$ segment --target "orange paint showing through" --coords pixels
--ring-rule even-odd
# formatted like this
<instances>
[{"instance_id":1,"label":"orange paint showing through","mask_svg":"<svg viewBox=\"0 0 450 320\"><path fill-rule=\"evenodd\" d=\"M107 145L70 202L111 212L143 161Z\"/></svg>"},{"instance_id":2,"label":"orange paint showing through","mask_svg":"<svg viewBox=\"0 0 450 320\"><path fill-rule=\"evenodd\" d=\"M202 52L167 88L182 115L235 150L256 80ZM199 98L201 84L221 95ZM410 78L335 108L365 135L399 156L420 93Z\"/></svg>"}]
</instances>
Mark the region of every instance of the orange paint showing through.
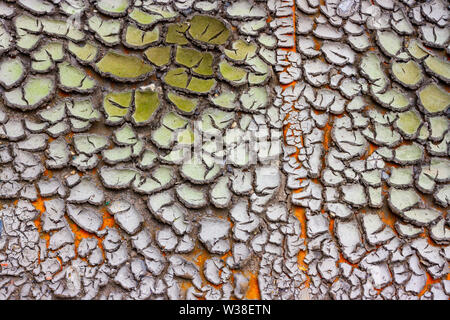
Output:
<instances>
[{"instance_id":1,"label":"orange paint showing through","mask_svg":"<svg viewBox=\"0 0 450 320\"><path fill-rule=\"evenodd\" d=\"M116 224L113 216L110 214L109 213L105 207L104 206L101 210L102 213L103 223L100 229L101 230L102 230L107 227L111 228L115 228L116 226ZM105 258L105 252L103 248L103 238L101 238L97 236L95 236L98 240L98 245L100 249L101 249L103 254L103 258Z\"/></svg>"},{"instance_id":2,"label":"orange paint showing through","mask_svg":"<svg viewBox=\"0 0 450 320\"><path fill-rule=\"evenodd\" d=\"M384 288L380 288L378 289L374 287L373 290L375 290L377 293L377 295L381 295L381 293Z\"/></svg>"},{"instance_id":3,"label":"orange paint showing through","mask_svg":"<svg viewBox=\"0 0 450 320\"><path fill-rule=\"evenodd\" d=\"M180 286L183 292L184 290L184 292L187 291L191 286L192 288L192 283L189 281L180 281L181 286L180 284Z\"/></svg>"},{"instance_id":4,"label":"orange paint showing through","mask_svg":"<svg viewBox=\"0 0 450 320\"><path fill-rule=\"evenodd\" d=\"M302 231L300 236L305 242L306 238L306 218L305 209L300 207L294 207L293 212L296 217L300 222ZM308 267L304 261L306 254L306 249L299 252L297 258L298 266L300 270L304 271L306 276L305 287L309 288L310 284L310 279L307 273ZM294 39L294 46L291 48L282 48L282 50L292 52L297 52L296 46L297 42L295 32L292 35ZM295 2L291 9L293 13L292 17L293 21L294 29L295 30L296 20L296 13ZM286 85L280 85L283 91L287 89L288 87L297 85L297 81L295 81ZM328 148L329 142L328 133L331 129L330 126L325 133L324 138L326 141L326 148ZM320 42L315 39L315 48L320 50ZM283 131L285 142L286 140L286 134L289 127L285 126ZM290 157L294 157L298 160L299 151L298 150ZM303 137L301 135L301 144L304 145ZM302 191L302 189L292 191L295 193ZM317 179L314 179L317 183Z\"/></svg>"},{"instance_id":5,"label":"orange paint showing through","mask_svg":"<svg viewBox=\"0 0 450 320\"><path fill-rule=\"evenodd\" d=\"M65 141L69 144L73 143L72 142L74 133L72 132L69 133L64 136Z\"/></svg>"},{"instance_id":6,"label":"orange paint showing through","mask_svg":"<svg viewBox=\"0 0 450 320\"><path fill-rule=\"evenodd\" d=\"M258 285L257 275L249 271L245 271L244 275L249 278L248 291L247 289L246 298L249 299L255 299L259 300L260 298L259 286ZM201 271L203 268L203 267L206 260L211 258L210 253L201 248L196 248L192 254L192 259L193 263L197 265ZM182 290L187 290L192 285L189 283L185 283L183 282L181 286ZM229 251L220 257L223 261L224 260L233 254ZM219 290L224 284L216 285L210 283L211 286ZM200 275L203 280L205 280L203 272L200 272ZM233 275L237 270L231 270ZM237 300L232 295L231 300ZM202 300L205 298L200 298L198 299Z\"/></svg>"},{"instance_id":7,"label":"orange paint showing through","mask_svg":"<svg viewBox=\"0 0 450 320\"><path fill-rule=\"evenodd\" d=\"M289 123L287 124L283 127L283 136L286 137L288 129L289 129L290 125Z\"/></svg>"},{"instance_id":8,"label":"orange paint showing through","mask_svg":"<svg viewBox=\"0 0 450 320\"><path fill-rule=\"evenodd\" d=\"M332 126L328 123L326 123L323 129L322 128L324 134L324 138L323 145L325 151L328 151L329 148L331 143L331 134ZM323 158L324 160L324 157Z\"/></svg>"},{"instance_id":9,"label":"orange paint showing through","mask_svg":"<svg viewBox=\"0 0 450 320\"><path fill-rule=\"evenodd\" d=\"M40 195L37 200L33 202L32 203L32 204L39 213L38 217L34 220L34 223L39 233L41 238L46 240L46 245L48 249L49 244L50 236L48 233L44 233L42 230L41 216L44 211L45 213L45 208L44 201L47 199L43 199Z\"/></svg>"},{"instance_id":10,"label":"orange paint showing through","mask_svg":"<svg viewBox=\"0 0 450 320\"><path fill-rule=\"evenodd\" d=\"M60 265L60 268L58 272L62 271L64 263L63 265L63 263L62 259L58 256L54 257L57 259ZM46 280L52 280L53 278L52 276L48 276L47 275Z\"/></svg>"},{"instance_id":11,"label":"orange paint showing through","mask_svg":"<svg viewBox=\"0 0 450 320\"><path fill-rule=\"evenodd\" d=\"M100 237L84 230L71 220L67 218L70 228L74 235L74 242L76 255L78 258L78 248L81 241L86 238L96 238L98 241L98 246L102 251L103 256L105 259L105 254L102 242L104 240ZM100 229L101 230L107 227L111 227L111 228L115 227L115 222L113 217L107 212L106 208L102 208L101 211L102 213L103 223Z\"/></svg>"},{"instance_id":12,"label":"orange paint showing through","mask_svg":"<svg viewBox=\"0 0 450 320\"><path fill-rule=\"evenodd\" d=\"M43 174L45 176L49 178L52 178L53 176L53 172L50 170L46 169Z\"/></svg>"},{"instance_id":13,"label":"orange paint showing through","mask_svg":"<svg viewBox=\"0 0 450 320\"><path fill-rule=\"evenodd\" d=\"M329 230L331 235L333 235L334 231L334 224L335 220L334 219L330 219Z\"/></svg>"},{"instance_id":14,"label":"orange paint showing through","mask_svg":"<svg viewBox=\"0 0 450 320\"><path fill-rule=\"evenodd\" d=\"M36 201L32 202L32 204L35 208L37 210L41 213L43 213L45 211L44 200L42 197L38 197L38 199Z\"/></svg>"},{"instance_id":15,"label":"orange paint showing through","mask_svg":"<svg viewBox=\"0 0 450 320\"><path fill-rule=\"evenodd\" d=\"M358 268L358 265L354 263L349 262L348 260L343 257L342 253L340 253L340 256L338 262L338 266L340 262L341 263L346 263L350 265L354 268Z\"/></svg>"},{"instance_id":16,"label":"orange paint showing through","mask_svg":"<svg viewBox=\"0 0 450 320\"><path fill-rule=\"evenodd\" d=\"M320 50L321 46L321 42L319 40L318 41L316 37L313 37L314 47L315 50Z\"/></svg>"},{"instance_id":17,"label":"orange paint showing through","mask_svg":"<svg viewBox=\"0 0 450 320\"><path fill-rule=\"evenodd\" d=\"M73 232L75 238L74 241L76 252L77 254L78 248L78 247L82 239L86 238L90 238L94 236L90 233L82 229L76 225L73 221L69 220L68 222L72 232Z\"/></svg>"},{"instance_id":18,"label":"orange paint showing through","mask_svg":"<svg viewBox=\"0 0 450 320\"><path fill-rule=\"evenodd\" d=\"M248 289L246 294L246 298L250 300L261 300L257 276L252 273L249 272L249 274L245 276L249 276L250 278L248 286Z\"/></svg>"},{"instance_id":19,"label":"orange paint showing through","mask_svg":"<svg viewBox=\"0 0 450 320\"><path fill-rule=\"evenodd\" d=\"M306 218L306 213L304 208L296 207L294 209L294 214L301 224L301 236L300 236L305 242L306 238L307 229ZM299 269L300 269L306 273L307 269L308 271L308 266L304 261L306 254L306 250L302 251L300 251L297 258ZM307 276L306 287L309 287L310 281L308 274Z\"/></svg>"},{"instance_id":20,"label":"orange paint showing through","mask_svg":"<svg viewBox=\"0 0 450 320\"><path fill-rule=\"evenodd\" d=\"M385 224L391 227L394 232L396 230L394 226L397 219L394 213L393 213L389 210L380 210L378 213L378 215Z\"/></svg>"},{"instance_id":21,"label":"orange paint showing through","mask_svg":"<svg viewBox=\"0 0 450 320\"><path fill-rule=\"evenodd\" d=\"M200 249L202 248L198 248L194 250L193 254L195 258L194 258L193 262L200 268L202 268L204 264L205 261L210 258L210 254L204 250Z\"/></svg>"},{"instance_id":22,"label":"orange paint showing through","mask_svg":"<svg viewBox=\"0 0 450 320\"><path fill-rule=\"evenodd\" d=\"M294 86L295 86L296 82L293 82L289 84L280 84L280 85L283 90L283 91L289 87Z\"/></svg>"},{"instance_id":23,"label":"orange paint showing through","mask_svg":"<svg viewBox=\"0 0 450 320\"><path fill-rule=\"evenodd\" d=\"M426 272L427 280L426 279L426 284L422 290L418 295L418 297L422 297L425 292L427 292L432 284L440 283L441 279L434 279L430 276L428 272ZM449 276L449 274L447 274L447 279Z\"/></svg>"},{"instance_id":24,"label":"orange paint showing through","mask_svg":"<svg viewBox=\"0 0 450 320\"><path fill-rule=\"evenodd\" d=\"M369 143L369 149L368 156L372 155L374 151L375 152L378 148L379 147L373 144L374 143Z\"/></svg>"},{"instance_id":25,"label":"orange paint showing through","mask_svg":"<svg viewBox=\"0 0 450 320\"><path fill-rule=\"evenodd\" d=\"M425 238L427 241L431 246L444 248L448 245L446 244L440 244L436 243L425 231L420 234L420 237ZM450 273L447 274L450 276Z\"/></svg>"},{"instance_id":26,"label":"orange paint showing through","mask_svg":"<svg viewBox=\"0 0 450 320\"><path fill-rule=\"evenodd\" d=\"M83 69L86 73L87 75L96 80L100 83L104 83L105 79L101 77L98 73L94 72L91 68L87 67L84 67ZM111 87L113 87L113 83L111 81Z\"/></svg>"},{"instance_id":27,"label":"orange paint showing through","mask_svg":"<svg viewBox=\"0 0 450 320\"><path fill-rule=\"evenodd\" d=\"M102 208L101 211L102 212L103 224L100 229L101 230L105 229L106 227L113 228L115 227L115 222L114 217L110 214L109 213L106 208Z\"/></svg>"},{"instance_id":28,"label":"orange paint showing through","mask_svg":"<svg viewBox=\"0 0 450 320\"><path fill-rule=\"evenodd\" d=\"M203 266L206 260L210 258L211 258L211 256L208 252L203 249L199 247L200 248L195 248L192 254L193 259L192 260L193 263L198 266L199 270L203 270ZM191 285L190 281L189 284L182 285L182 289L187 290ZM222 285L216 285L210 284L210 285L215 288L219 290ZM203 272L200 272L200 276L204 282L205 280L206 282ZM202 298L201 296L200 300L204 300L203 296Z\"/></svg>"}]
</instances>

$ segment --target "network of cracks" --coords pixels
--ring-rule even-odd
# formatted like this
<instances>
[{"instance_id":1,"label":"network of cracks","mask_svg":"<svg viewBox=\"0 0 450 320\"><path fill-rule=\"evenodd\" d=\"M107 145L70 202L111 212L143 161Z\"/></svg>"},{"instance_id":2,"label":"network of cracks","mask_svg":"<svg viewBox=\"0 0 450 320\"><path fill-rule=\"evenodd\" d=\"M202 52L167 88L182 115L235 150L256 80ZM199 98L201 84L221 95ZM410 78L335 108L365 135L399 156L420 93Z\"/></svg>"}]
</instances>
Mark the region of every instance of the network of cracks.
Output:
<instances>
[{"instance_id":1,"label":"network of cracks","mask_svg":"<svg viewBox=\"0 0 450 320\"><path fill-rule=\"evenodd\" d=\"M339 299L420 299L449 300L450 217L446 211L450 203L449 62L448 2L441 0L100 0L2 0L0 10L0 300L9 299Z\"/></svg>"}]
</instances>

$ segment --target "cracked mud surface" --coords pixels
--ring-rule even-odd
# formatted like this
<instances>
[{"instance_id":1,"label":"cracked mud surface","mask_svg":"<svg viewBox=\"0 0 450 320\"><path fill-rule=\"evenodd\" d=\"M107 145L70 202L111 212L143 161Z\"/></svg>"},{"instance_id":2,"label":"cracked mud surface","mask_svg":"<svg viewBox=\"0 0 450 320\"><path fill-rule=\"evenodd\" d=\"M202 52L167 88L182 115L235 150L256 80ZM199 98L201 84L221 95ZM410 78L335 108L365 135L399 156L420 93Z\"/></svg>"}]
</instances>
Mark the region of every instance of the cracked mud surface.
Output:
<instances>
[{"instance_id":1,"label":"cracked mud surface","mask_svg":"<svg viewBox=\"0 0 450 320\"><path fill-rule=\"evenodd\" d=\"M2 0L0 10L0 299L414 299L449 299L450 217L447 211L450 203L449 116L450 92L448 5L444 0L233 0Z\"/></svg>"}]
</instances>

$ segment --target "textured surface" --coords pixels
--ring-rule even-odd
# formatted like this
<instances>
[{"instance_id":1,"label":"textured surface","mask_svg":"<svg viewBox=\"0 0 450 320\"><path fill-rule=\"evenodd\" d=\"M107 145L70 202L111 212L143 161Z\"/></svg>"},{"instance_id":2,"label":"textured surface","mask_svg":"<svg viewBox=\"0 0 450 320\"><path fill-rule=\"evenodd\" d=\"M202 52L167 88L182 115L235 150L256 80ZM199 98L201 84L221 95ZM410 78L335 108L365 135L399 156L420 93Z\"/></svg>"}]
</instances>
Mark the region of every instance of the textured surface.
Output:
<instances>
[{"instance_id":1,"label":"textured surface","mask_svg":"<svg viewBox=\"0 0 450 320\"><path fill-rule=\"evenodd\" d=\"M385 0L242 0L232 1L210 0L21 0L0 2L0 299L448 299L450 293L449 262L450 220L447 211L450 200L450 174L448 118L450 65L448 61L448 5L445 1Z\"/></svg>"}]
</instances>

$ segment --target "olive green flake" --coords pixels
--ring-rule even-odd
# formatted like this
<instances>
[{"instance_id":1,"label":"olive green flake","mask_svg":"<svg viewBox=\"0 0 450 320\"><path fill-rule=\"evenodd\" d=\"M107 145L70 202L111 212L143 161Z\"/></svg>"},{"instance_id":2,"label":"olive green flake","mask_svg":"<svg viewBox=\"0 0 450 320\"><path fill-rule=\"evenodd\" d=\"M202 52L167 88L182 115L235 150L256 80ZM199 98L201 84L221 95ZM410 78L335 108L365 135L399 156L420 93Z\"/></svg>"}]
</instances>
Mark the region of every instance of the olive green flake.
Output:
<instances>
[{"instance_id":1,"label":"olive green flake","mask_svg":"<svg viewBox=\"0 0 450 320\"><path fill-rule=\"evenodd\" d=\"M153 117L155 113L158 109L160 105L160 100L157 92L149 91L135 91L135 110L132 116L133 122L137 125L142 125L148 123Z\"/></svg>"},{"instance_id":2,"label":"olive green flake","mask_svg":"<svg viewBox=\"0 0 450 320\"><path fill-rule=\"evenodd\" d=\"M409 137L412 137L416 135L422 123L422 120L419 113L414 110L410 110L405 112L399 113L398 117L395 123L396 126L399 131L405 135Z\"/></svg>"},{"instance_id":3,"label":"olive green flake","mask_svg":"<svg viewBox=\"0 0 450 320\"><path fill-rule=\"evenodd\" d=\"M171 44L184 45L189 44L189 40L186 38L185 33L189 27L190 26L186 23L172 23L174 24L169 24L168 27L165 42Z\"/></svg>"},{"instance_id":4,"label":"olive green flake","mask_svg":"<svg viewBox=\"0 0 450 320\"><path fill-rule=\"evenodd\" d=\"M170 69L163 78L163 81L167 84L173 87L181 89L185 89L192 92L202 94L210 92L215 85L216 81L213 79L202 79L192 76L190 78L188 72L187 74L187 69L183 68Z\"/></svg>"},{"instance_id":5,"label":"olive green flake","mask_svg":"<svg viewBox=\"0 0 450 320\"><path fill-rule=\"evenodd\" d=\"M169 63L170 62L171 54L171 49L170 45L165 47L152 47L146 50L144 53L148 60L155 65L159 67L160 67Z\"/></svg>"},{"instance_id":6,"label":"olive green flake","mask_svg":"<svg viewBox=\"0 0 450 320\"><path fill-rule=\"evenodd\" d=\"M82 62L89 63L95 61L96 58L99 50L98 49L94 44L90 42L86 42L84 45L80 46L70 41L68 43L68 48L69 52L73 54L76 58Z\"/></svg>"},{"instance_id":7,"label":"olive green flake","mask_svg":"<svg viewBox=\"0 0 450 320\"><path fill-rule=\"evenodd\" d=\"M441 79L445 81L449 81L450 79L450 63L444 60L434 56L429 55L424 61L424 64L426 68L434 74Z\"/></svg>"},{"instance_id":8,"label":"olive green flake","mask_svg":"<svg viewBox=\"0 0 450 320\"><path fill-rule=\"evenodd\" d=\"M248 43L245 41L241 40L237 40L232 43L231 49L225 49L224 52L226 56L230 59L234 61L243 61L256 55L257 47L252 43Z\"/></svg>"},{"instance_id":9,"label":"olive green flake","mask_svg":"<svg viewBox=\"0 0 450 320\"><path fill-rule=\"evenodd\" d=\"M177 109L179 111L183 114L192 114L196 109L199 103L199 100L197 99L190 98L184 95L178 94L174 92L170 91L167 95L168 98L170 102L172 102Z\"/></svg>"},{"instance_id":10,"label":"olive green flake","mask_svg":"<svg viewBox=\"0 0 450 320\"><path fill-rule=\"evenodd\" d=\"M123 55L112 51L108 51L108 52L100 61L95 64L97 70L102 73L115 79L121 81L137 81L142 80L148 76L154 69L152 66L146 63L141 59L135 56L127 55Z\"/></svg>"},{"instance_id":11,"label":"olive green flake","mask_svg":"<svg viewBox=\"0 0 450 320\"><path fill-rule=\"evenodd\" d=\"M113 92L108 94L104 97L103 104L103 109L106 115L106 121L112 124L116 123L117 124L121 123L123 118L129 113L132 101L133 95L132 97L132 92Z\"/></svg>"},{"instance_id":12,"label":"olive green flake","mask_svg":"<svg viewBox=\"0 0 450 320\"><path fill-rule=\"evenodd\" d=\"M223 22L215 18L209 16L201 15L197 15L192 18L190 22L190 26L188 32L191 37L195 40L199 41L206 44L219 45L224 45L228 40L231 34L230 30L226 26Z\"/></svg>"},{"instance_id":13,"label":"olive green flake","mask_svg":"<svg viewBox=\"0 0 450 320\"><path fill-rule=\"evenodd\" d=\"M193 72L204 76L212 76L213 74L212 64L213 60L213 55L208 52L201 52L191 48L184 47L178 46L176 51L175 62L185 66L192 69Z\"/></svg>"},{"instance_id":14,"label":"olive green flake","mask_svg":"<svg viewBox=\"0 0 450 320\"><path fill-rule=\"evenodd\" d=\"M407 87L414 88L420 84L423 79L423 74L419 64L412 60L408 60L410 61L404 63L402 62L394 62L392 65L392 72L395 78L402 84Z\"/></svg>"},{"instance_id":15,"label":"olive green flake","mask_svg":"<svg viewBox=\"0 0 450 320\"><path fill-rule=\"evenodd\" d=\"M134 48L138 48L140 49L145 48L151 44L159 41L160 31L159 27L155 27L150 31L144 31L140 29L136 26L130 23L126 28L124 32L124 44L130 47Z\"/></svg>"},{"instance_id":16,"label":"olive green flake","mask_svg":"<svg viewBox=\"0 0 450 320\"><path fill-rule=\"evenodd\" d=\"M140 25L144 27L148 27L158 22L175 18L179 14L171 9L166 9L162 6L152 5L146 5L146 11L136 8L133 9L131 13L129 13L129 18L130 18Z\"/></svg>"}]
</instances>

